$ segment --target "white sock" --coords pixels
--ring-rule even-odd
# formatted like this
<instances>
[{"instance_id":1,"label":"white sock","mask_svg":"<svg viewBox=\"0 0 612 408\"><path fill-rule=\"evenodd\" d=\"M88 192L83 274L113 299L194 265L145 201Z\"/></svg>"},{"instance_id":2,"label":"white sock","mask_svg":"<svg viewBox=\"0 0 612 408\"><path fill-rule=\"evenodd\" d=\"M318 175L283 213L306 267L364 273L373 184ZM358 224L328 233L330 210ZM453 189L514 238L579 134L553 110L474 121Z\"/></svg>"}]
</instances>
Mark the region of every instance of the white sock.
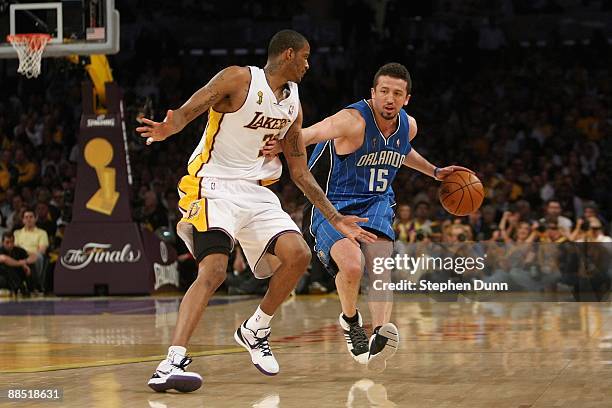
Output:
<instances>
[{"instance_id":1,"label":"white sock","mask_svg":"<svg viewBox=\"0 0 612 408\"><path fill-rule=\"evenodd\" d=\"M176 360L180 361L186 354L186 348L181 346L170 346L168 350L168 352L167 359L172 362ZM178 358L174 356L179 356Z\"/></svg>"},{"instance_id":2,"label":"white sock","mask_svg":"<svg viewBox=\"0 0 612 408\"><path fill-rule=\"evenodd\" d=\"M256 331L263 328L267 328L270 326L270 322L274 315L269 315L262 311L260 307L258 307L254 314L247 320L246 327L252 330Z\"/></svg>"}]
</instances>

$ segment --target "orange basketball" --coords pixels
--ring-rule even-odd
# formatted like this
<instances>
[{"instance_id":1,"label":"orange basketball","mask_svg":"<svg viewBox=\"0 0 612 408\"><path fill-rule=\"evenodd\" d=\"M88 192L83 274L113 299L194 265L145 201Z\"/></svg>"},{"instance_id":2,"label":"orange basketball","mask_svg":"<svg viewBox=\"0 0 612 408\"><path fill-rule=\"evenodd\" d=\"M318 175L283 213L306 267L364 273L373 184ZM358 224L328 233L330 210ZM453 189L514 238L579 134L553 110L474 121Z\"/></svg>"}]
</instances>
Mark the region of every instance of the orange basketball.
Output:
<instances>
[{"instance_id":1,"label":"orange basketball","mask_svg":"<svg viewBox=\"0 0 612 408\"><path fill-rule=\"evenodd\" d=\"M475 175L463 170L458 170L443 179L439 192L439 196L442 206L450 213L457 216L464 216L477 210L482 204L484 197L484 189L482 183Z\"/></svg>"}]
</instances>

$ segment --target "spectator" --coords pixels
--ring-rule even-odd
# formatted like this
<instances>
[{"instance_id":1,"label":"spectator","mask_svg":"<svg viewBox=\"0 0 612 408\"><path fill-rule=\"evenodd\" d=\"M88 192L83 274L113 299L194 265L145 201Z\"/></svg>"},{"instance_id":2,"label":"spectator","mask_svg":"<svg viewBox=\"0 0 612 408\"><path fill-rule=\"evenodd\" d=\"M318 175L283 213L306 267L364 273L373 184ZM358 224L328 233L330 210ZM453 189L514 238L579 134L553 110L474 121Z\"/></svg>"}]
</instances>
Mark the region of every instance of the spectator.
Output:
<instances>
[{"instance_id":1,"label":"spectator","mask_svg":"<svg viewBox=\"0 0 612 408\"><path fill-rule=\"evenodd\" d=\"M181 218L181 215L178 204L179 200L179 195L175 189L170 189L166 191L164 198L165 198L165 206L167 210L166 215L168 221L167 226L172 229L175 229L178 222Z\"/></svg>"},{"instance_id":2,"label":"spectator","mask_svg":"<svg viewBox=\"0 0 612 408\"><path fill-rule=\"evenodd\" d=\"M593 217L597 218L605 227L606 221L600 213L597 204L593 202L587 202L584 206L584 210L583 217L584 219L588 219L592 217Z\"/></svg>"},{"instance_id":3,"label":"spectator","mask_svg":"<svg viewBox=\"0 0 612 408\"><path fill-rule=\"evenodd\" d=\"M488 240L492 238L495 231L499 231L498 223L496 221L496 212L495 208L491 205L485 205L482 209L482 225L481 229L479 233L474 231L476 237L480 240Z\"/></svg>"},{"instance_id":4,"label":"spectator","mask_svg":"<svg viewBox=\"0 0 612 408\"><path fill-rule=\"evenodd\" d=\"M13 187L17 185L17 181L19 176L19 172L16 167L12 163L10 150L3 150L0 155L0 190L6 191L9 187Z\"/></svg>"},{"instance_id":5,"label":"spectator","mask_svg":"<svg viewBox=\"0 0 612 408\"><path fill-rule=\"evenodd\" d=\"M519 200L516 204L516 210L519 215L519 221L525 222L529 224L531 224L534 220L532 217L531 206L529 202L525 200Z\"/></svg>"},{"instance_id":6,"label":"spectator","mask_svg":"<svg viewBox=\"0 0 612 408\"><path fill-rule=\"evenodd\" d=\"M595 216L592 216L585 219L581 218L577 221L576 227L571 236L572 240L576 242L594 242L605 243L612 242L612 238L603 232L603 225L600 219Z\"/></svg>"},{"instance_id":7,"label":"spectator","mask_svg":"<svg viewBox=\"0 0 612 408\"><path fill-rule=\"evenodd\" d=\"M28 255L27 251L20 247L15 245L15 240L13 232L4 232L2 235L2 246L0 249L0 275L4 276L9 285L9 289L15 293L19 292L27 297L30 293L29 284L25 282L31 277L31 271L27 263Z\"/></svg>"},{"instance_id":8,"label":"spectator","mask_svg":"<svg viewBox=\"0 0 612 408\"><path fill-rule=\"evenodd\" d=\"M517 232L519 225L520 214L518 212L506 211L503 214L499 224L499 229L501 233L501 236L505 242L512 242L516 240L517 236Z\"/></svg>"},{"instance_id":9,"label":"spectator","mask_svg":"<svg viewBox=\"0 0 612 408\"><path fill-rule=\"evenodd\" d=\"M412 208L407 204L402 204L398 206L398 212L397 210L398 218L394 222L393 227L396 235L396 239L406 242L409 242L410 238L410 234L415 230L415 226L414 221L412 217Z\"/></svg>"},{"instance_id":10,"label":"spectator","mask_svg":"<svg viewBox=\"0 0 612 408\"><path fill-rule=\"evenodd\" d=\"M551 221L547 221L543 228L539 229L540 235L539 242L546 243L561 243L568 242L570 238L566 234L565 230L559 227L558 223Z\"/></svg>"},{"instance_id":11,"label":"spectator","mask_svg":"<svg viewBox=\"0 0 612 408\"><path fill-rule=\"evenodd\" d=\"M159 227L168 225L168 219L167 212L159 202L155 193L149 190L143 193L143 205L136 212L135 217L137 221L150 230L154 231Z\"/></svg>"},{"instance_id":12,"label":"spectator","mask_svg":"<svg viewBox=\"0 0 612 408\"><path fill-rule=\"evenodd\" d=\"M19 185L24 185L33 182L36 178L38 169L35 163L27 159L24 150L21 148L17 148L15 152L14 161L14 165L18 172L19 173L17 181Z\"/></svg>"},{"instance_id":13,"label":"spectator","mask_svg":"<svg viewBox=\"0 0 612 408\"><path fill-rule=\"evenodd\" d=\"M416 231L430 228L432 223L429 212L430 212L430 204L426 201L421 201L416 203L414 212L415 216L414 223L414 228Z\"/></svg>"},{"instance_id":14,"label":"spectator","mask_svg":"<svg viewBox=\"0 0 612 408\"><path fill-rule=\"evenodd\" d=\"M23 212L25 208L25 203L20 195L15 195L12 200L12 204L7 217L6 225L9 230L12 230L23 227L22 220L23 216Z\"/></svg>"},{"instance_id":15,"label":"spectator","mask_svg":"<svg viewBox=\"0 0 612 408\"><path fill-rule=\"evenodd\" d=\"M44 292L45 291L44 282L44 273L45 255L49 245L49 241L47 232L36 227L37 218L35 212L31 209L25 209L22 220L24 227L15 231L14 233L16 245L26 250L28 255L27 263L35 265L33 273L33 289L39 289Z\"/></svg>"},{"instance_id":16,"label":"spectator","mask_svg":"<svg viewBox=\"0 0 612 408\"><path fill-rule=\"evenodd\" d=\"M40 201L36 206L35 212L37 221L36 222L36 226L41 229L45 231L49 237L54 237L57 229L57 225L55 221L52 217L49 210L49 205L45 202Z\"/></svg>"},{"instance_id":17,"label":"spectator","mask_svg":"<svg viewBox=\"0 0 612 408\"><path fill-rule=\"evenodd\" d=\"M539 220L540 225L545 225L549 223L557 224L564 233L569 234L571 229L573 225L572 221L568 218L562 215L562 209L561 205L559 201L555 199L550 199L546 204L544 217Z\"/></svg>"}]
</instances>

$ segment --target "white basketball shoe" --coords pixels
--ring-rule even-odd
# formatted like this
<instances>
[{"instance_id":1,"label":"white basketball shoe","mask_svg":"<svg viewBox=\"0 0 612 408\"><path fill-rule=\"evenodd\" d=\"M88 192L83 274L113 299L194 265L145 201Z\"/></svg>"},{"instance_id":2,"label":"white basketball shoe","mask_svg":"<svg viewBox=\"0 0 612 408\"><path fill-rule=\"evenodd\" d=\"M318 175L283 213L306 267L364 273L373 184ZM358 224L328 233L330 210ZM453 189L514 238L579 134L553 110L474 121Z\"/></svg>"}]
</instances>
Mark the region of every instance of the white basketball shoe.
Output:
<instances>
[{"instance_id":1,"label":"white basketball shoe","mask_svg":"<svg viewBox=\"0 0 612 408\"><path fill-rule=\"evenodd\" d=\"M399 332L396 326L392 323L386 323L376 330L370 339L369 350L368 369L378 372L382 372L386 367L386 361L396 353L399 345Z\"/></svg>"},{"instance_id":2,"label":"white basketball shoe","mask_svg":"<svg viewBox=\"0 0 612 408\"><path fill-rule=\"evenodd\" d=\"M188 372L184 370L193 360L189 357L176 352L170 351L167 358L162 361L158 366L154 374L148 382L149 387L158 392L164 392L171 389L174 389L180 392L191 392L200 388L202 384L203 380L201 376L194 372Z\"/></svg>"},{"instance_id":3,"label":"white basketball shoe","mask_svg":"<svg viewBox=\"0 0 612 408\"><path fill-rule=\"evenodd\" d=\"M339 323L343 331L348 351L355 360L361 364L367 364L369 351L368 340L366 333L363 327L363 322L361 314L357 312L359 317L357 321L353 323L348 323L343 317L343 313L340 314L339 319Z\"/></svg>"},{"instance_id":4,"label":"white basketball shoe","mask_svg":"<svg viewBox=\"0 0 612 408\"><path fill-rule=\"evenodd\" d=\"M236 331L234 335L236 342L245 348L250 353L251 359L256 368L264 374L270 376L278 374L279 370L279 366L269 346L268 339L271 330L269 327L260 329L254 331L246 327L246 320Z\"/></svg>"}]
</instances>

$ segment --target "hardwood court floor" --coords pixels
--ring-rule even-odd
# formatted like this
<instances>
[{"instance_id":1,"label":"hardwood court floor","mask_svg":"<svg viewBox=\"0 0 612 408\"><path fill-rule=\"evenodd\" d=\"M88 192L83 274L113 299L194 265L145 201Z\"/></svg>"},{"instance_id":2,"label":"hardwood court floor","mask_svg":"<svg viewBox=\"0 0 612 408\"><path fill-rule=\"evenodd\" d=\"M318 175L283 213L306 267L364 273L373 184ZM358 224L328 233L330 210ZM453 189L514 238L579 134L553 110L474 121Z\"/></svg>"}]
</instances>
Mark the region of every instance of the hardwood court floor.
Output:
<instances>
[{"instance_id":1,"label":"hardwood court floor","mask_svg":"<svg viewBox=\"0 0 612 408\"><path fill-rule=\"evenodd\" d=\"M24 401L12 403L0 399L0 406L15 407L259 407L488 407L538 408L543 407L612 407L612 310L610 303L514 302L502 303L411 301L405 298L396 302L393 318L402 336L400 349L383 374L372 373L349 357L337 324L339 305L337 298L332 296L300 296L285 303L274 318L271 344L282 370L276 377L263 376L253 367L247 354L233 342L232 332L258 306L257 298L217 297L195 333L190 351L195 358L190 368L201 373L205 380L203 388L191 394L156 394L146 386L146 382L166 352L175 322L179 298L50 299L0 303L0 387L6 395L6 388L44 389L61 386L64 394L61 402Z\"/></svg>"}]
</instances>

